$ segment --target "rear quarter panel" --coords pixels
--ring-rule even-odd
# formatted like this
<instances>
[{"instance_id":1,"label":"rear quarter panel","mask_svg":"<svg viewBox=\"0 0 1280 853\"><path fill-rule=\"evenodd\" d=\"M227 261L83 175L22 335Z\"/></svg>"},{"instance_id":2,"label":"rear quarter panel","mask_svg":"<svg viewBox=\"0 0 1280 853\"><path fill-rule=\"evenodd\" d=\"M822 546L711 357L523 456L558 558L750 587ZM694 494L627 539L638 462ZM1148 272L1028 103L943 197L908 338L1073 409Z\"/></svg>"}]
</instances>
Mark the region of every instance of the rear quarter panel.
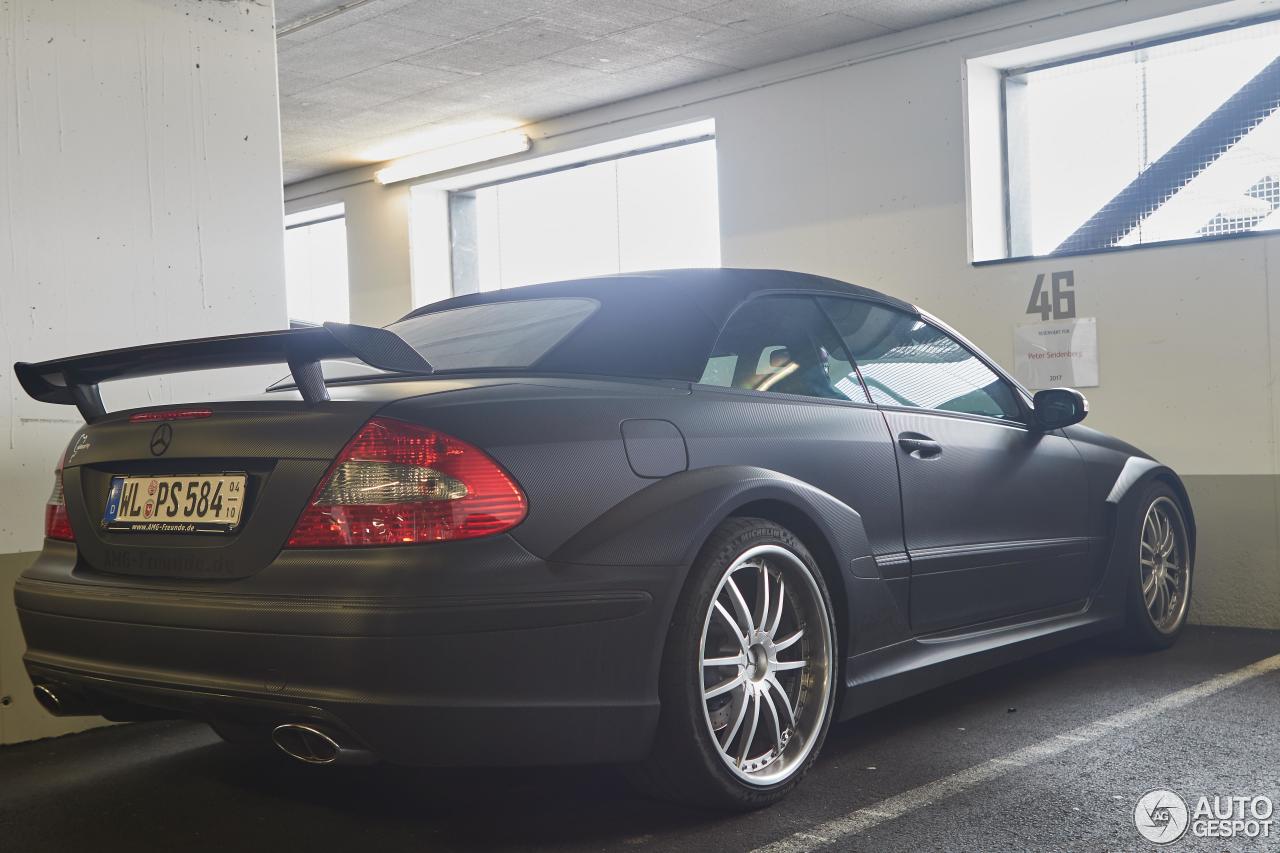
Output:
<instances>
[{"instance_id":1,"label":"rear quarter panel","mask_svg":"<svg viewBox=\"0 0 1280 853\"><path fill-rule=\"evenodd\" d=\"M516 478L528 495L529 514L512 536L537 556L549 556L582 528L630 496L661 478L636 475L623 442L623 422L639 419L670 422L678 428L686 444L689 470L720 466L752 466L788 475L836 498L861 513L876 555L902 551L901 520L894 451L880 413L873 408L840 405L775 394L726 393L688 384L547 379L521 381L459 393L401 400L379 413L436 428L484 448Z\"/></svg>"},{"instance_id":2,"label":"rear quarter panel","mask_svg":"<svg viewBox=\"0 0 1280 853\"><path fill-rule=\"evenodd\" d=\"M514 379L510 385L397 402L380 414L421 423L483 447L513 475L528 495L528 516L509 536L535 555L559 565L584 564L609 573L627 565L671 566L677 592L701 542L719 520L744 505L766 499L798 508L813 523L811 551L834 572L828 583L842 617L861 628L857 637L841 632L847 652L862 651L908 638L905 616L908 582L905 561L887 561L895 576L885 578L876 557L902 552L901 515L893 446L879 410L772 394L743 394L684 384L550 379ZM623 441L623 424L638 419L676 424L685 443L689 470L662 477L637 476ZM722 472L726 477L697 477L702 472Z\"/></svg>"},{"instance_id":3,"label":"rear quarter panel","mask_svg":"<svg viewBox=\"0 0 1280 853\"><path fill-rule=\"evenodd\" d=\"M655 480L638 476L631 468L623 442L621 423L631 419L658 419L678 421L689 402L689 387L678 383L618 382L570 379L513 381L509 384L475 389L463 393L405 399L388 406L380 414L435 428L483 448L511 473L528 497L528 516L510 535L533 554L545 558L590 521Z\"/></svg>"}]
</instances>

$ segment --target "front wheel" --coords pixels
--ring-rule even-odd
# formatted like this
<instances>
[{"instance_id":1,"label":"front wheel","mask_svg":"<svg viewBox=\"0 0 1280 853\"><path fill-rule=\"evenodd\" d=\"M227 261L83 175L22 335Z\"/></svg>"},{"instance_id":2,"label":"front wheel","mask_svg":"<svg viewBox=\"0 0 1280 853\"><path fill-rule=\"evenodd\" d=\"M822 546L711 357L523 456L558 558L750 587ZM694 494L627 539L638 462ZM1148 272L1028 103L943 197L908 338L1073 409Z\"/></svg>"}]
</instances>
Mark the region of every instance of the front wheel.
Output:
<instances>
[{"instance_id":1,"label":"front wheel","mask_svg":"<svg viewBox=\"0 0 1280 853\"><path fill-rule=\"evenodd\" d=\"M1143 497L1137 530L1130 543L1133 554L1128 584L1127 635L1132 644L1140 648L1160 649L1172 646L1185 626L1191 597L1193 558L1184 515L1178 498L1169 486L1157 481L1149 487Z\"/></svg>"},{"instance_id":2,"label":"front wheel","mask_svg":"<svg viewBox=\"0 0 1280 853\"><path fill-rule=\"evenodd\" d=\"M691 572L674 613L665 649L660 683L661 715L653 754L633 775L650 792L669 799L736 809L758 808L776 802L794 788L816 758L831 722L836 678L835 630L830 599L821 574L805 546L785 528L763 519L729 519L709 538Z\"/></svg>"}]
</instances>

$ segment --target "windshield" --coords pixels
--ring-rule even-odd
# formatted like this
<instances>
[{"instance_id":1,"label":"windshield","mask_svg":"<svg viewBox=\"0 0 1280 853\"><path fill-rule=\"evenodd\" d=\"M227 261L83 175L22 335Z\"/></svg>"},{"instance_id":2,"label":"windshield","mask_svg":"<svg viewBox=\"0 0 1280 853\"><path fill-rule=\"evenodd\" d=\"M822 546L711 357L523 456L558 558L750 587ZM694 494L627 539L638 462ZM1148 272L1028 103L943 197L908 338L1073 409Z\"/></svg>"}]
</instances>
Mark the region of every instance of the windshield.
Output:
<instances>
[{"instance_id":1,"label":"windshield","mask_svg":"<svg viewBox=\"0 0 1280 853\"><path fill-rule=\"evenodd\" d=\"M485 369L520 369L530 367L565 338L599 307L595 299L573 297L528 299L475 305L407 318L386 327L408 343L431 364L434 372ZM382 375L387 373L356 360L327 360L321 363L325 380L340 380ZM287 376L271 386L270 390L293 386L293 378Z\"/></svg>"}]
</instances>

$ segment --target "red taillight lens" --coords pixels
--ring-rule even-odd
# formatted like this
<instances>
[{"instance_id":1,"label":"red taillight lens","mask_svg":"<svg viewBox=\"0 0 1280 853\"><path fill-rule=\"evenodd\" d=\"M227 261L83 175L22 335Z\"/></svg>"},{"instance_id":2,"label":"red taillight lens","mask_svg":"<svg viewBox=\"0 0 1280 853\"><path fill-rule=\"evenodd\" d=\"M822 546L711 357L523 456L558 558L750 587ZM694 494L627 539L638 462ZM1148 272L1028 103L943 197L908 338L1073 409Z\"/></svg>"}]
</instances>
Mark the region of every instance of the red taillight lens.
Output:
<instances>
[{"instance_id":1,"label":"red taillight lens","mask_svg":"<svg viewBox=\"0 0 1280 853\"><path fill-rule=\"evenodd\" d=\"M288 548L384 545L457 540L497 534L516 526L526 515L526 496L512 478L485 452L461 440L426 428L391 419L375 418L365 425L338 456L294 528Z\"/></svg>"},{"instance_id":2,"label":"red taillight lens","mask_svg":"<svg viewBox=\"0 0 1280 853\"><path fill-rule=\"evenodd\" d=\"M212 414L211 409L193 408L189 409L166 410L135 413L129 417L129 422L147 422L209 418Z\"/></svg>"},{"instance_id":3,"label":"red taillight lens","mask_svg":"<svg viewBox=\"0 0 1280 853\"><path fill-rule=\"evenodd\" d=\"M45 508L45 536L49 538L67 541L74 541L74 534L71 527L65 504L61 463L54 472L55 480L53 488Z\"/></svg>"}]
</instances>

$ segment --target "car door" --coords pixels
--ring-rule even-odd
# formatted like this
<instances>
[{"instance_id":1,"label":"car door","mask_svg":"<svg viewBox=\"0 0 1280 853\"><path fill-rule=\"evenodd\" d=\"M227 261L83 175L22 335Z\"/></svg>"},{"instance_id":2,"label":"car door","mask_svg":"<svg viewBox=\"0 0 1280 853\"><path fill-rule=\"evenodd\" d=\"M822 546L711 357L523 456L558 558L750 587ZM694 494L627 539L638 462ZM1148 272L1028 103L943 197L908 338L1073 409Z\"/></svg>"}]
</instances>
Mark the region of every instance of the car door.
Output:
<instances>
[{"instance_id":1,"label":"car door","mask_svg":"<svg viewBox=\"0 0 1280 853\"><path fill-rule=\"evenodd\" d=\"M913 631L926 634L1083 602L1090 588L1086 472L1075 447L1059 432L1042 432L1027 426L1029 408L1013 385L961 341L921 316L859 300L823 299L873 400L879 405L896 446L906 548L911 562L910 615Z\"/></svg>"}]
</instances>

